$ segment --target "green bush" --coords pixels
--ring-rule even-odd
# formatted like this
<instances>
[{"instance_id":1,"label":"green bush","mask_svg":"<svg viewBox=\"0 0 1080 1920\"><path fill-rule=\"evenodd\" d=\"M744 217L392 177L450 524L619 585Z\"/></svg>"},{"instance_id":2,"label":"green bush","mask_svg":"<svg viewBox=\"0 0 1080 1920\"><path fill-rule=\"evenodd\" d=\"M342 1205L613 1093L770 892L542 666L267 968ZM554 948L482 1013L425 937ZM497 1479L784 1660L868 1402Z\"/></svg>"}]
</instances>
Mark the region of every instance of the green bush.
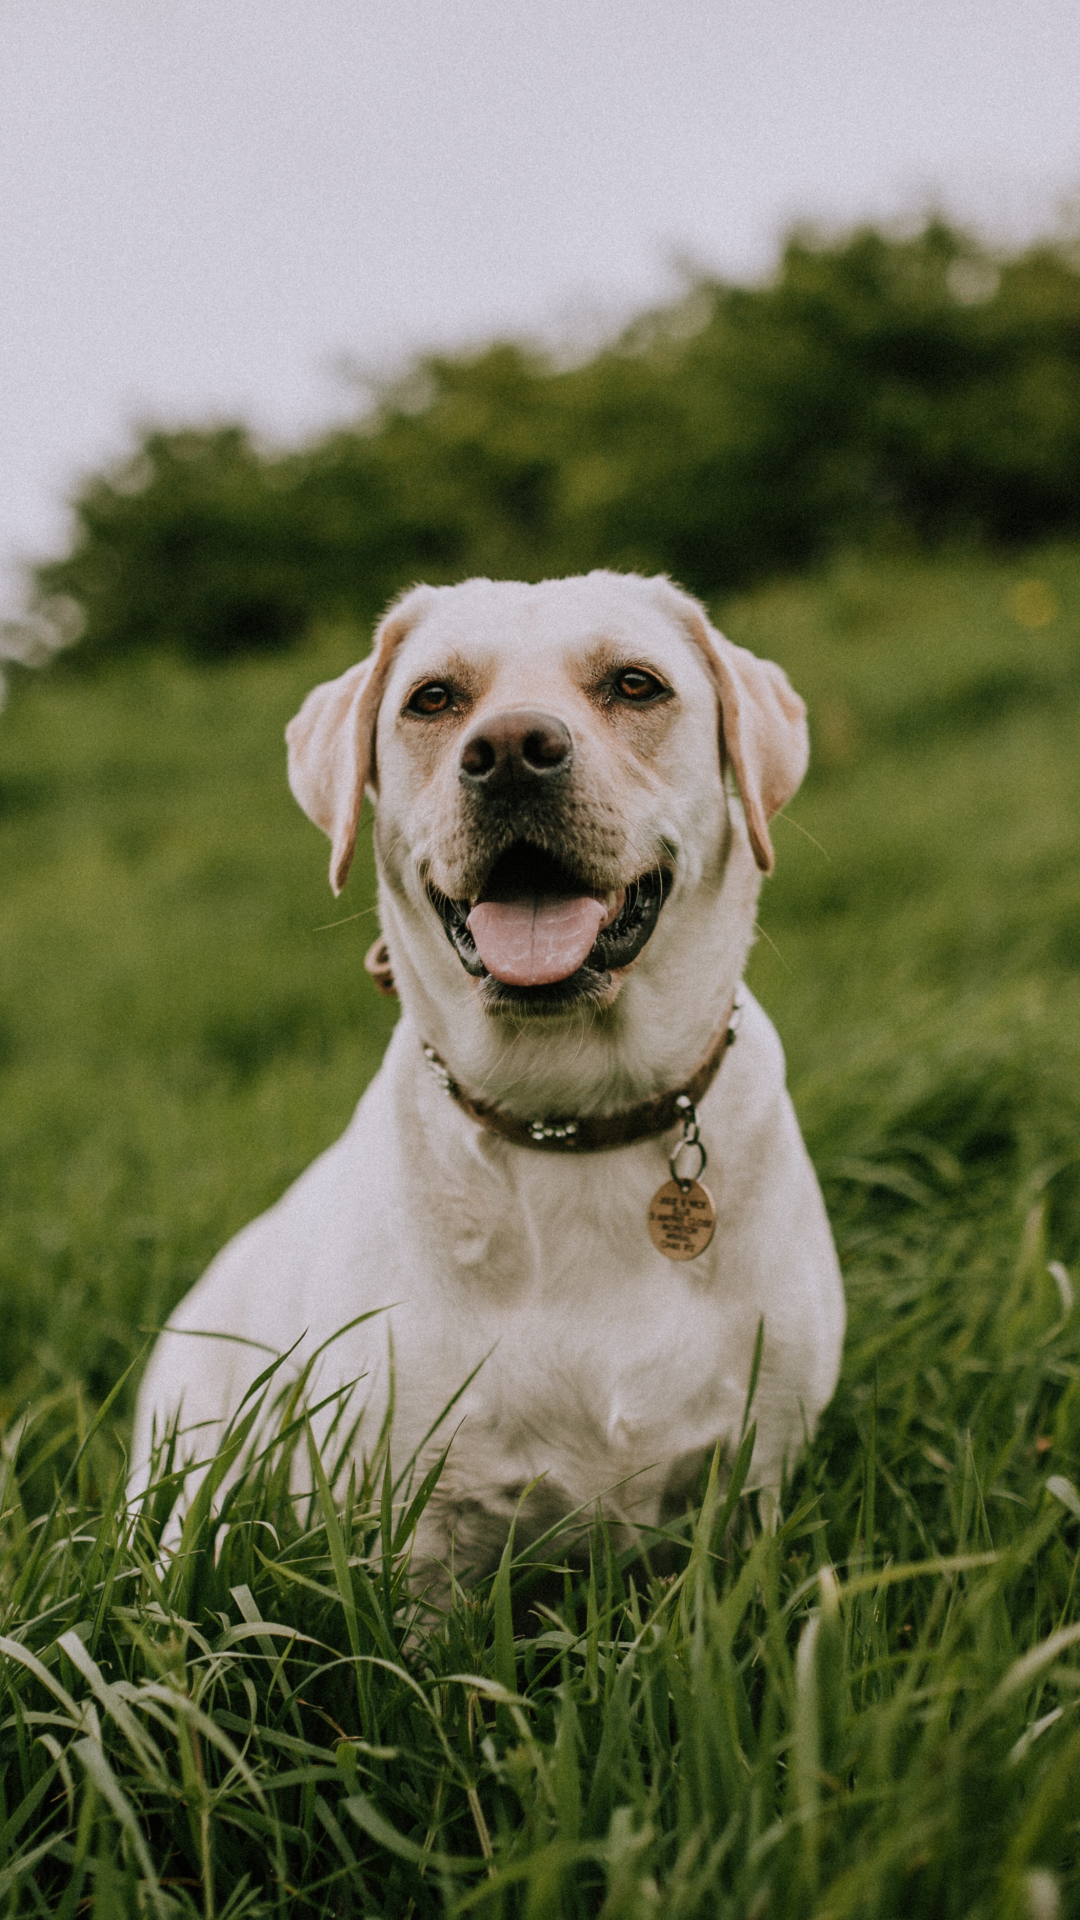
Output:
<instances>
[{"instance_id":1,"label":"green bush","mask_svg":"<svg viewBox=\"0 0 1080 1920\"><path fill-rule=\"evenodd\" d=\"M423 358L354 429L335 432L304 452L261 453L239 425L147 434L126 464L89 482L77 499L73 549L37 571L40 595L73 599L85 618L84 657L163 645L203 657L284 645L317 619L370 619L396 590L420 576L438 582L477 573L535 578L603 565L668 571L706 597L792 570L850 544L972 540L1007 543L1080 528L1080 272L1074 252L1048 243L1000 261L939 221L907 240L864 229L834 243L789 239L773 279L753 289L703 281L673 307L646 317L582 365L560 370L515 344L496 344L476 356Z\"/></svg>"}]
</instances>

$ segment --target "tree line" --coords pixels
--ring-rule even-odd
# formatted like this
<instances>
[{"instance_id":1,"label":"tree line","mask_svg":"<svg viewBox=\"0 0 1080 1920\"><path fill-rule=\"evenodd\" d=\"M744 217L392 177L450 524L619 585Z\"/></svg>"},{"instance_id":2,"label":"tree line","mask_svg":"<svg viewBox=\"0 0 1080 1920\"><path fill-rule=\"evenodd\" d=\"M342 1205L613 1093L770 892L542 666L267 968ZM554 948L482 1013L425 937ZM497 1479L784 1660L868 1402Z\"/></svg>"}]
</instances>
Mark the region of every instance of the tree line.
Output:
<instances>
[{"instance_id":1,"label":"tree line","mask_svg":"<svg viewBox=\"0 0 1080 1920\"><path fill-rule=\"evenodd\" d=\"M756 287L703 278L672 305L644 316L580 364L560 367L525 345L500 341L477 353L421 357L355 422L298 451L265 451L240 423L146 431L124 462L87 480L76 497L71 550L36 570L38 601L80 611L83 659L162 645L204 658L290 644L317 620L369 620L402 585L484 574L537 578L603 566L669 572L704 597L812 563L841 546L974 540L998 545L1080 529L1080 249L1051 240L1000 256L938 219L905 237L866 227L830 241L799 233L787 239L772 277Z\"/></svg>"}]
</instances>

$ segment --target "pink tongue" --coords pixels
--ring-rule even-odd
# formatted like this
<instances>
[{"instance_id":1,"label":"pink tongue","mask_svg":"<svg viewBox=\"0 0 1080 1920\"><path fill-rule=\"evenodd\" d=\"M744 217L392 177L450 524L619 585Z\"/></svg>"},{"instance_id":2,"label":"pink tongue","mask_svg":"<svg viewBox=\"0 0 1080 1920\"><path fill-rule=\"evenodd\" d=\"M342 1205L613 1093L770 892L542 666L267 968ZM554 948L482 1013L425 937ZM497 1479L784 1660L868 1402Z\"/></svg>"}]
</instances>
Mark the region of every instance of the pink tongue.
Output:
<instances>
[{"instance_id":1,"label":"pink tongue","mask_svg":"<svg viewBox=\"0 0 1080 1920\"><path fill-rule=\"evenodd\" d=\"M592 948L606 916L604 903L591 896L530 895L519 899L478 902L466 921L487 972L508 986L536 986L564 980L578 970Z\"/></svg>"}]
</instances>

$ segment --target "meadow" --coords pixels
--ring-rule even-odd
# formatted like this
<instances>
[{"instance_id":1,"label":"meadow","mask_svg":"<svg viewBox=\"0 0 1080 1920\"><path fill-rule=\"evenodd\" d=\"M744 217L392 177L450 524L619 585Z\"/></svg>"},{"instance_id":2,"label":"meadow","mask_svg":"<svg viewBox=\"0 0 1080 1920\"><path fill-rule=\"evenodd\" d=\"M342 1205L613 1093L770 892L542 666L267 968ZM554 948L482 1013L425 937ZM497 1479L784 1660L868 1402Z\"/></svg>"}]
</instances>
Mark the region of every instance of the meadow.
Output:
<instances>
[{"instance_id":1,"label":"meadow","mask_svg":"<svg viewBox=\"0 0 1080 1920\"><path fill-rule=\"evenodd\" d=\"M288 796L280 732L310 685L356 658L365 636L327 623L296 649L200 664L163 650L15 677L0 723L0 1532L0 1912L22 1914L520 1914L527 1920L958 1918L1036 1920L1080 1911L1080 1310L1080 685L1080 547L1062 542L995 559L973 553L851 555L715 606L730 636L782 662L811 705L813 769L775 832L779 869L764 891L750 979L783 1035L794 1097L826 1193L846 1276L850 1321L841 1386L767 1536L738 1492L750 1446L711 1477L656 1569L594 1537L589 1567L557 1574L559 1546L515 1560L434 1629L413 1620L403 1577L414 1510L386 1447L358 1487L330 1456L312 1502L289 1500L287 1459L306 1439L299 1407L282 1403L280 1443L244 1475L219 1515L197 1504L175 1561L157 1555L169 1483L138 1520L123 1508L124 1438L144 1344L217 1247L338 1134L379 1059L394 1017L361 968L374 931L369 827L347 894L334 903L326 884L326 845Z\"/></svg>"}]
</instances>

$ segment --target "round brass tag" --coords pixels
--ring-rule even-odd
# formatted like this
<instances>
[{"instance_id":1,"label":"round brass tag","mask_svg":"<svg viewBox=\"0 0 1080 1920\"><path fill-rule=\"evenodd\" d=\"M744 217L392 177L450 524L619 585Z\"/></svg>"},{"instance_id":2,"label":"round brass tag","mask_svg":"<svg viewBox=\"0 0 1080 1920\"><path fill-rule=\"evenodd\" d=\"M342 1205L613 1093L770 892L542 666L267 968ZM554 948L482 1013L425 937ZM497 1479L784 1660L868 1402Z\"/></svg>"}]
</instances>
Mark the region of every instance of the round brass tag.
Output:
<instances>
[{"instance_id":1,"label":"round brass tag","mask_svg":"<svg viewBox=\"0 0 1080 1920\"><path fill-rule=\"evenodd\" d=\"M715 1204L706 1187L696 1180L683 1184L672 1178L659 1188L651 1201L648 1214L648 1229L654 1244L664 1256L674 1261L687 1261L695 1258L707 1248L713 1236L716 1218Z\"/></svg>"}]
</instances>

